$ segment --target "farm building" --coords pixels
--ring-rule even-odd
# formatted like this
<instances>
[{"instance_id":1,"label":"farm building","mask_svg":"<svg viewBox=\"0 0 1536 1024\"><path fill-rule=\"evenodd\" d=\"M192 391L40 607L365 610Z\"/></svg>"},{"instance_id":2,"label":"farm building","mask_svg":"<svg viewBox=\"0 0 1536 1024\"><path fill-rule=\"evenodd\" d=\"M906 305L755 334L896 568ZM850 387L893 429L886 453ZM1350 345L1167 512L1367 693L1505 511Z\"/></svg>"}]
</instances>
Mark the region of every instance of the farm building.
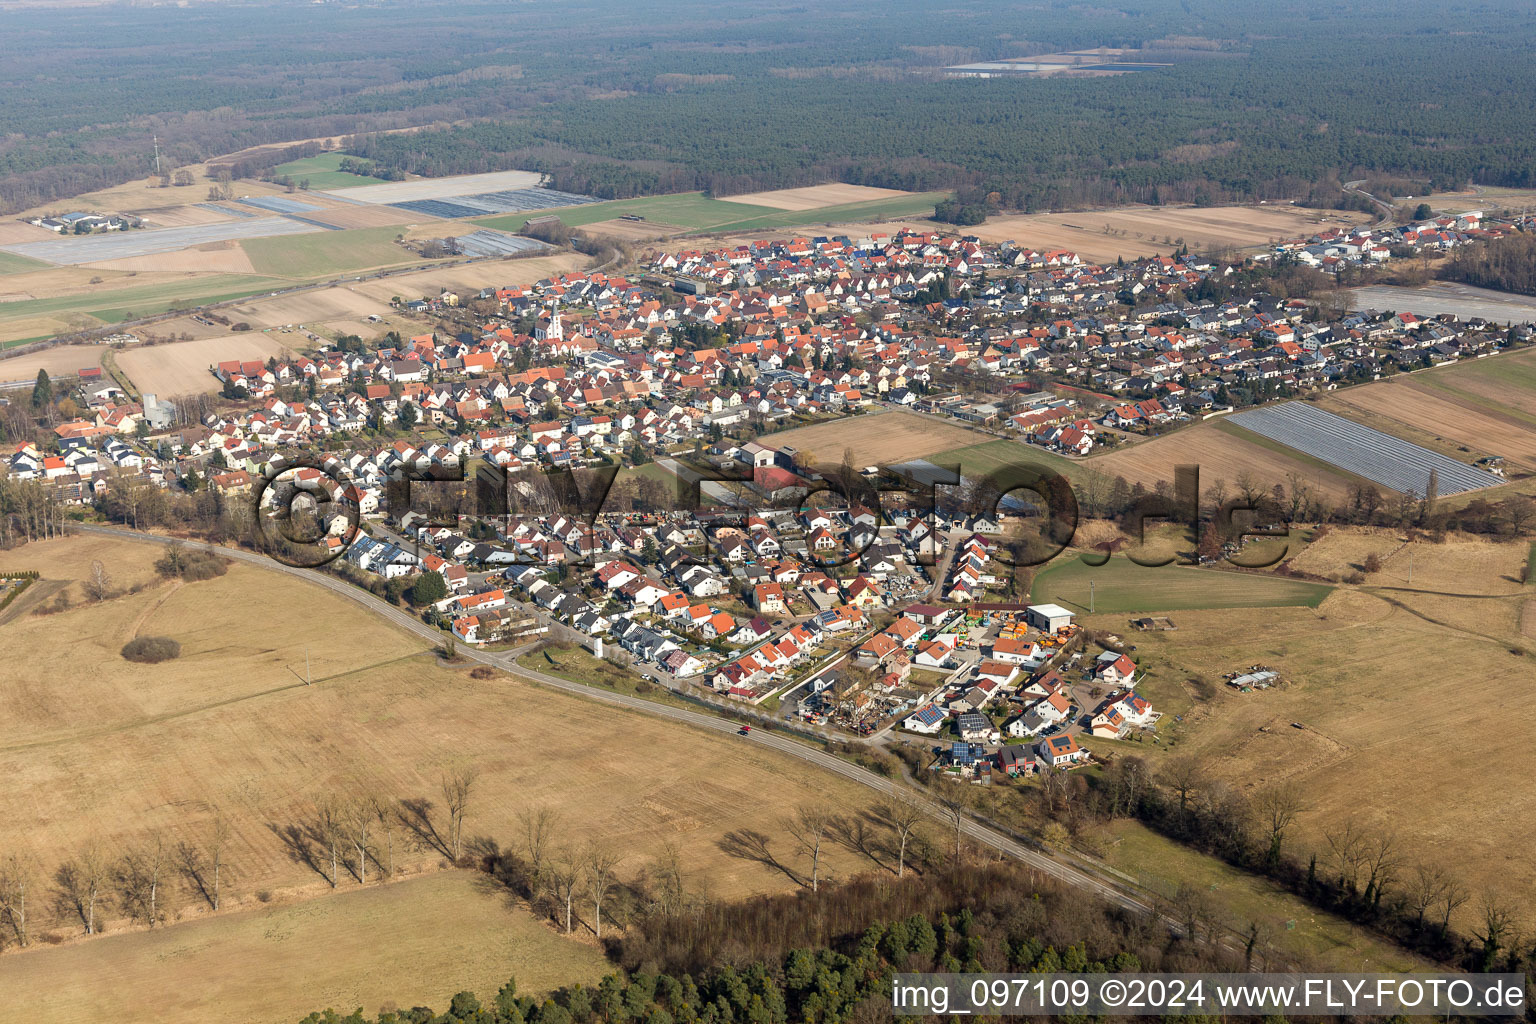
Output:
<instances>
[{"instance_id":1,"label":"farm building","mask_svg":"<svg viewBox=\"0 0 1536 1024\"><path fill-rule=\"evenodd\" d=\"M1029 624L1045 632L1053 633L1072 624L1074 613L1056 604L1029 605L1026 609L1026 616Z\"/></svg>"}]
</instances>

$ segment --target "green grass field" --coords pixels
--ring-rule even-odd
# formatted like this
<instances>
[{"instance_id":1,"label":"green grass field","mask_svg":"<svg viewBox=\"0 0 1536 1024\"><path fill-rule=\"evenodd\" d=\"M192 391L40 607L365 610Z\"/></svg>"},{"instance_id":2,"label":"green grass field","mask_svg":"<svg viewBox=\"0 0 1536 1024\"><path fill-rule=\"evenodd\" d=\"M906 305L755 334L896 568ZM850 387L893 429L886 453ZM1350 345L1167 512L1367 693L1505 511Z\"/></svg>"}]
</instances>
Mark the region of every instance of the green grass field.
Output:
<instances>
[{"instance_id":1,"label":"green grass field","mask_svg":"<svg viewBox=\"0 0 1536 1024\"><path fill-rule=\"evenodd\" d=\"M1490 359L1464 361L1443 369L1416 375L1415 380L1494 413L1536 426L1536 413L1531 409L1536 403L1536 352L1523 352ZM1478 391L1481 386L1512 387L1529 394L1533 398L1530 404L1516 407Z\"/></svg>"},{"instance_id":2,"label":"green grass field","mask_svg":"<svg viewBox=\"0 0 1536 1024\"><path fill-rule=\"evenodd\" d=\"M1391 944L1375 938L1368 930L1316 909L1267 880L1239 870L1168 839L1133 821L1122 819L1095 831L1093 837L1111 866L1133 877L1143 888L1164 898L1171 898L1182 883L1209 893L1222 906L1222 925L1240 934L1252 920L1266 923L1275 947L1287 954L1315 959L1324 970L1358 970L1363 957L1383 970L1407 971L1423 967L1420 961Z\"/></svg>"},{"instance_id":3,"label":"green grass field","mask_svg":"<svg viewBox=\"0 0 1536 1024\"><path fill-rule=\"evenodd\" d=\"M303 280L421 260L393 241L402 231L397 226L378 227L248 239L240 243L251 259L252 267L260 274Z\"/></svg>"},{"instance_id":4,"label":"green grass field","mask_svg":"<svg viewBox=\"0 0 1536 1024\"><path fill-rule=\"evenodd\" d=\"M1081 470L1078 464L1038 446L1010 439L997 439L925 456L925 460L936 465L959 465L963 476L970 478L986 477L998 470L1013 467L1039 467L1052 469L1071 480Z\"/></svg>"},{"instance_id":5,"label":"green grass field","mask_svg":"<svg viewBox=\"0 0 1536 1024\"><path fill-rule=\"evenodd\" d=\"M637 466L626 466L621 468L616 482L626 477L643 478L653 480L669 487L677 487L679 482L676 476L663 467L652 462Z\"/></svg>"},{"instance_id":6,"label":"green grass field","mask_svg":"<svg viewBox=\"0 0 1536 1024\"><path fill-rule=\"evenodd\" d=\"M1035 578L1030 597L1036 603L1053 602L1081 612L1090 608L1090 582L1093 586L1092 607L1096 613L1145 613L1214 608L1318 606L1333 589L1328 586L1288 579L1174 565L1155 568L1141 566L1122 556L1113 556L1106 565L1093 567L1068 553Z\"/></svg>"},{"instance_id":7,"label":"green grass field","mask_svg":"<svg viewBox=\"0 0 1536 1024\"><path fill-rule=\"evenodd\" d=\"M863 222L886 218L898 218L931 217L935 204L948 196L947 192L932 192L801 211L770 210L755 217L716 226L712 230L723 232L734 232L768 228Z\"/></svg>"},{"instance_id":8,"label":"green grass field","mask_svg":"<svg viewBox=\"0 0 1536 1024\"><path fill-rule=\"evenodd\" d=\"M254 294L287 285L288 282L253 275L220 274L196 280L100 291L93 294L22 300L0 304L0 324L44 315L82 312L105 323L164 312L173 305L191 306Z\"/></svg>"},{"instance_id":9,"label":"green grass field","mask_svg":"<svg viewBox=\"0 0 1536 1024\"><path fill-rule=\"evenodd\" d=\"M26 271L49 268L51 264L27 257L0 251L0 275L5 275L25 272Z\"/></svg>"},{"instance_id":10,"label":"green grass field","mask_svg":"<svg viewBox=\"0 0 1536 1024\"><path fill-rule=\"evenodd\" d=\"M345 155L338 153L325 153L317 156L288 162L273 169L273 173L278 176L287 175L299 182L307 180L311 189L335 189L363 185L383 183L383 179L343 172L338 169Z\"/></svg>"},{"instance_id":11,"label":"green grass field","mask_svg":"<svg viewBox=\"0 0 1536 1024\"><path fill-rule=\"evenodd\" d=\"M833 222L851 222L882 217L907 217L931 214L934 204L948 193L926 193L804 211L787 211L710 198L699 192L693 192L613 201L550 211L539 211L475 219L472 223L500 230L518 231L530 218L553 215L572 228L634 214L645 217L647 221L699 231L730 232Z\"/></svg>"},{"instance_id":12,"label":"green grass field","mask_svg":"<svg viewBox=\"0 0 1536 1024\"><path fill-rule=\"evenodd\" d=\"M212 276L201 280L114 291L91 297L91 302L107 302L112 304L85 310L87 314L109 324L164 312L172 308L189 308L254 295L288 286L292 282L258 276L229 274ZM59 300L41 300L60 308L81 305L81 298L77 297Z\"/></svg>"}]
</instances>

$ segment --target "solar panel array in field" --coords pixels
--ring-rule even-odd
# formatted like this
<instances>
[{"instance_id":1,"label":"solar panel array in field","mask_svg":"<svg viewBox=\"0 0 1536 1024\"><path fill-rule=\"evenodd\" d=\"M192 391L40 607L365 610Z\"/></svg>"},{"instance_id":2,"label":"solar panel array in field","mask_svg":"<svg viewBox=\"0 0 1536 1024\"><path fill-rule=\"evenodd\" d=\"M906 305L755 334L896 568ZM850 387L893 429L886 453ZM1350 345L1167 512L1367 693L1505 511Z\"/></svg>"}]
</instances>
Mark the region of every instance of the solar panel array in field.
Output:
<instances>
[{"instance_id":1,"label":"solar panel array in field","mask_svg":"<svg viewBox=\"0 0 1536 1024\"><path fill-rule=\"evenodd\" d=\"M1235 413L1231 421L1258 434L1394 490L1422 496L1426 491L1431 470L1435 471L1438 495L1449 495L1500 485L1504 479L1430 450L1299 401Z\"/></svg>"}]
</instances>

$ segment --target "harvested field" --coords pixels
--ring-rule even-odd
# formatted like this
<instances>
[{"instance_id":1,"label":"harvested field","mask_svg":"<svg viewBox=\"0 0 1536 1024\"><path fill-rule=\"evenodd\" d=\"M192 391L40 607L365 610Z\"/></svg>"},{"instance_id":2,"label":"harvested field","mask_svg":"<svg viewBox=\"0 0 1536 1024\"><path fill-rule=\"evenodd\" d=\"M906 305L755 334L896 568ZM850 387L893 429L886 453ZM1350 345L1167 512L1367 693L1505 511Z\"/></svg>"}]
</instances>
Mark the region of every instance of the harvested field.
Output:
<instances>
[{"instance_id":1,"label":"harvested field","mask_svg":"<svg viewBox=\"0 0 1536 1024\"><path fill-rule=\"evenodd\" d=\"M6 244L54 239L60 237L57 233L45 228L19 221L9 220L0 222L0 245Z\"/></svg>"},{"instance_id":2,"label":"harvested field","mask_svg":"<svg viewBox=\"0 0 1536 1024\"><path fill-rule=\"evenodd\" d=\"M7 348L50 339L61 334L103 326L101 321L86 314L66 314L57 316L5 317L0 328L0 353ZM5 309L0 303L0 312Z\"/></svg>"},{"instance_id":3,"label":"harvested field","mask_svg":"<svg viewBox=\"0 0 1536 1024\"><path fill-rule=\"evenodd\" d=\"M263 889L281 898L331 892L329 881L281 836L289 826L304 828L323 798L435 798L444 768L470 762L480 770L468 816L468 834L513 843L518 811L542 805L559 808L558 847L600 838L624 853L620 877L634 878L669 840L678 844L690 890L726 897L793 887L782 870L727 854L716 843L730 829L750 827L769 833L781 864L800 865L779 825L782 815L813 799L853 813L873 799L864 788L733 736L699 731L644 714L619 711L502 675L488 680L440 667L418 642L351 602L286 575L236 563L223 578L179 585L157 584L131 595L6 624L7 647L17 665L0 683L7 714L0 726L1 811L20 849L50 868L93 839L123 850L159 828L170 844L202 836L216 807L232 816L230 909L252 907ZM10 551L11 564L80 581L99 558L121 586L146 580L160 548L102 537L55 540ZM168 635L182 644L182 657L155 667L127 663L117 651L133 635ZM407 845L402 833L395 848L398 868L409 873L437 868L443 854ZM603 742L567 744L553 766L544 741L574 723ZM203 916L203 902L177 883L168 887L164 906L175 915ZM837 875L870 866L870 860L840 848L824 852L824 869ZM49 657L62 635L73 636L69 677L60 677ZM313 685L303 684L306 649L311 655Z\"/></svg>"},{"instance_id":4,"label":"harvested field","mask_svg":"<svg viewBox=\"0 0 1536 1024\"><path fill-rule=\"evenodd\" d=\"M227 308L223 313L233 320L247 322L258 330L301 324L311 327L336 319L361 320L371 314L382 315L388 310L388 297L380 300L354 292L356 285L351 283L275 297L262 296Z\"/></svg>"},{"instance_id":5,"label":"harvested field","mask_svg":"<svg viewBox=\"0 0 1536 1024\"><path fill-rule=\"evenodd\" d=\"M1434 371L1414 375L1414 380L1419 384L1467 401L1489 412L1536 428L1536 351L1523 351L1486 359L1460 363Z\"/></svg>"},{"instance_id":6,"label":"harvested field","mask_svg":"<svg viewBox=\"0 0 1536 1024\"><path fill-rule=\"evenodd\" d=\"M770 191L741 195L718 197L727 201L790 211L802 211L903 196L910 194L899 190L837 183L823 185Z\"/></svg>"},{"instance_id":7,"label":"harvested field","mask_svg":"<svg viewBox=\"0 0 1536 1024\"><path fill-rule=\"evenodd\" d=\"M989 241L1011 241L1040 250L1066 249L1077 253L1086 261L1105 262L1173 252L1181 239L1193 250L1245 249L1263 246L1270 242L1309 235L1330 226L1349 225L1368 222L1369 216L1350 212L1313 210L1287 205L1245 207L1159 207L1131 206L1109 210L991 217L983 224L962 229L931 222L912 222L909 226L922 230L957 231ZM893 229L903 225L886 225Z\"/></svg>"},{"instance_id":8,"label":"harvested field","mask_svg":"<svg viewBox=\"0 0 1536 1024\"><path fill-rule=\"evenodd\" d=\"M298 347L294 336L249 333L129 349L116 355L117 364L140 391L165 396L217 391L221 385L208 368L215 363L235 359L264 361L286 348Z\"/></svg>"},{"instance_id":9,"label":"harvested field","mask_svg":"<svg viewBox=\"0 0 1536 1024\"><path fill-rule=\"evenodd\" d=\"M481 193L538 187L543 175L525 171L505 171L488 173L370 185L328 190L349 201L373 204L381 204L438 199Z\"/></svg>"},{"instance_id":10,"label":"harvested field","mask_svg":"<svg viewBox=\"0 0 1536 1024\"><path fill-rule=\"evenodd\" d=\"M701 244L724 244L733 239L748 241L760 239L779 228L833 224L852 224L884 219L931 215L934 204L947 193L898 193L896 197L803 210L780 210L748 203L709 198L701 193L691 192L603 202L547 211L570 227L610 221L624 214L636 214L661 224L681 226L691 232L712 232ZM530 217L547 215L543 212L476 218L475 224L505 231L518 231Z\"/></svg>"},{"instance_id":11,"label":"harvested field","mask_svg":"<svg viewBox=\"0 0 1536 1024\"><path fill-rule=\"evenodd\" d=\"M1400 530L1386 528L1353 527L1328 530L1325 535L1312 541L1290 561L1293 569L1338 581L1355 571L1363 571L1366 560L1373 553L1380 561L1380 570L1365 577L1368 585L1412 591L1509 596L1523 593L1518 566L1511 564L1519 555L1517 542L1496 541L1475 535L1451 534L1443 544L1421 540L1409 544ZM1407 579L1410 556L1413 563L1413 580Z\"/></svg>"},{"instance_id":12,"label":"harvested field","mask_svg":"<svg viewBox=\"0 0 1536 1024\"><path fill-rule=\"evenodd\" d=\"M252 275L205 273L172 273L139 274L71 267L18 275L5 284L27 289L34 297L0 304L0 342L31 337L40 333L76 330L164 312L173 308L187 308L268 290L279 282ZM90 277L99 277L104 280L92 285Z\"/></svg>"},{"instance_id":13,"label":"harvested field","mask_svg":"<svg viewBox=\"0 0 1536 1024\"><path fill-rule=\"evenodd\" d=\"M9 381L35 378L39 369L45 370L51 375L69 375L82 368L99 366L101 353L105 346L52 346L37 352L0 359L0 380Z\"/></svg>"},{"instance_id":14,"label":"harvested field","mask_svg":"<svg viewBox=\"0 0 1536 1024\"><path fill-rule=\"evenodd\" d=\"M17 261L27 266L17 266L0 280L0 301L7 304L39 299L51 299L74 295L87 295L103 291L118 285L140 283L128 280L130 272L97 273L92 268L78 267L59 267L6 254L0 254L0 259ZM13 310L0 310L5 314Z\"/></svg>"},{"instance_id":15,"label":"harvested field","mask_svg":"<svg viewBox=\"0 0 1536 1024\"><path fill-rule=\"evenodd\" d=\"M1316 607L1331 593L1327 586L1276 577L1215 569L1171 565L1153 568L1139 565L1124 557L1113 557L1103 566L1089 566L1071 554L1065 554L1036 576L1031 593L1031 601L1060 603L1082 614L1092 605L1098 614L1167 612L1194 609L1303 606Z\"/></svg>"},{"instance_id":16,"label":"harvested field","mask_svg":"<svg viewBox=\"0 0 1536 1024\"><path fill-rule=\"evenodd\" d=\"M344 323L350 326L363 325L365 329L354 331L367 338L388 329L365 323L369 314L387 317L401 327L402 318L389 304L394 295L409 298L438 295L443 288L470 293L484 287L529 284L539 279L586 267L592 260L578 253L560 253L555 255L439 268L394 275L380 280L352 281L275 297L261 295L224 310L232 320L247 322L259 330L301 324L310 329L327 328L322 333L335 334L330 325ZM418 327L422 321L405 321L402 330Z\"/></svg>"},{"instance_id":17,"label":"harvested field","mask_svg":"<svg viewBox=\"0 0 1536 1024\"><path fill-rule=\"evenodd\" d=\"M417 214L387 206L357 206L335 205L304 214L307 221L323 223L339 229L353 229L374 228L401 225L413 225L429 219Z\"/></svg>"},{"instance_id":18,"label":"harvested field","mask_svg":"<svg viewBox=\"0 0 1536 1024\"><path fill-rule=\"evenodd\" d=\"M631 221L620 219L614 219L585 224L579 229L584 233L623 240L644 241L657 239L683 233L689 229L681 226L652 221Z\"/></svg>"},{"instance_id":19,"label":"harvested field","mask_svg":"<svg viewBox=\"0 0 1536 1024\"><path fill-rule=\"evenodd\" d=\"M503 285L525 285L544 278L583 268L591 263L591 258L577 253L560 253L555 255L500 261L488 261L466 265L430 269L394 276L378 281L353 282L349 287L386 305L393 295L413 297L424 295L436 296L445 287L461 292Z\"/></svg>"},{"instance_id":20,"label":"harvested field","mask_svg":"<svg viewBox=\"0 0 1536 1024\"><path fill-rule=\"evenodd\" d=\"M290 1024L314 1010L364 1008L370 1015L385 1005L446 1007L453 993L471 988L487 999L513 975L521 991L540 992L571 983L594 984L609 968L596 947L555 933L527 912L486 891L480 875L462 870L333 894L315 901L258 908L148 932L136 932L0 958L0 985L14 1005L27 1005L30 1024L58 1024L107 1019L126 1024ZM86 986L71 981L84 977L112 978L112 984ZM388 941L359 942L363 934L388 935Z\"/></svg>"},{"instance_id":21,"label":"harvested field","mask_svg":"<svg viewBox=\"0 0 1536 1024\"><path fill-rule=\"evenodd\" d=\"M228 222L237 219L237 215L222 212L217 209L211 208L209 204L190 204L186 205L140 210L124 211L145 219L146 229L183 227Z\"/></svg>"},{"instance_id":22,"label":"harvested field","mask_svg":"<svg viewBox=\"0 0 1536 1024\"><path fill-rule=\"evenodd\" d=\"M818 463L836 465L842 461L845 449L851 449L855 467L891 464L979 442L981 435L956 424L947 423L917 414L898 411L879 411L761 436L758 442L776 448L788 445L795 447L803 460L809 455Z\"/></svg>"},{"instance_id":23,"label":"harvested field","mask_svg":"<svg viewBox=\"0 0 1536 1024\"><path fill-rule=\"evenodd\" d=\"M142 178L79 196L67 203L70 208L102 212L151 211L194 205L205 198L208 184L204 164L185 167L194 174L195 184L184 187L160 187L156 177ZM249 195L280 194L284 191L281 187L254 180L242 180L236 187L240 193ZM59 211L65 203L52 203L23 213L23 217L37 216Z\"/></svg>"},{"instance_id":24,"label":"harvested field","mask_svg":"<svg viewBox=\"0 0 1536 1024\"><path fill-rule=\"evenodd\" d=\"M1258 662L1277 669L1290 684L1261 694L1218 693L1186 714L1175 754L1194 758L1212 775L1251 797L1270 787L1293 782L1306 793L1306 808L1286 846L1304 865L1310 850L1324 863L1329 857L1324 831L1353 819L1370 834L1394 833L1408 873L1417 862L1442 863L1475 894L1495 885L1501 892L1527 892L1536 882L1536 853L1523 837L1536 797L1508 784L1509 774L1536 771L1536 755L1525 733L1506 724L1522 697L1510 690L1512 680L1530 678L1530 641L1519 632L1528 592L1513 584L1529 547L1525 542L1494 543L1453 537L1444 544L1416 543L1412 589L1406 582L1406 553L1395 554L1364 588L1340 588L1317 609L1293 608L1180 612L1177 632L1138 634L1139 658L1152 676L1215 678ZM1332 574L1384 541L1375 535L1362 548L1341 531L1321 539L1306 554L1307 564ZM1453 695L1455 722L1449 726L1425 717L1422 708ZM1413 774L1427 744L1436 747L1437 771ZM1536 906L1516 901L1516 915L1526 929L1536 921ZM1470 903L1460 923L1465 930L1481 919ZM1443 743L1447 735L1477 736L1476 744Z\"/></svg>"},{"instance_id":25,"label":"harvested field","mask_svg":"<svg viewBox=\"0 0 1536 1024\"><path fill-rule=\"evenodd\" d=\"M1453 458L1470 459L1477 455L1502 455L1513 466L1536 471L1536 425L1483 406L1476 401L1436 387L1429 378L1417 375L1372 383L1338 392L1319 403L1325 408L1358 418L1369 425L1394 432L1405 427L1404 438L1429 447L1438 447ZM1396 429L1376 420L1398 425Z\"/></svg>"},{"instance_id":26,"label":"harvested field","mask_svg":"<svg viewBox=\"0 0 1536 1024\"><path fill-rule=\"evenodd\" d=\"M84 265L88 268L134 272L174 272L253 273L254 269L247 253L236 241L210 242L190 249L97 262Z\"/></svg>"},{"instance_id":27,"label":"harvested field","mask_svg":"<svg viewBox=\"0 0 1536 1024\"><path fill-rule=\"evenodd\" d=\"M1219 419L1188 426L1175 432L1084 460L1082 465L1113 477L1122 475L1130 484L1141 483L1150 490L1159 481L1173 481L1177 464L1197 464L1200 468L1202 489L1224 479L1230 491L1239 477L1247 473L1259 480L1267 491L1277 484L1285 485L1293 473L1335 501L1345 498L1353 479L1347 474Z\"/></svg>"}]
</instances>

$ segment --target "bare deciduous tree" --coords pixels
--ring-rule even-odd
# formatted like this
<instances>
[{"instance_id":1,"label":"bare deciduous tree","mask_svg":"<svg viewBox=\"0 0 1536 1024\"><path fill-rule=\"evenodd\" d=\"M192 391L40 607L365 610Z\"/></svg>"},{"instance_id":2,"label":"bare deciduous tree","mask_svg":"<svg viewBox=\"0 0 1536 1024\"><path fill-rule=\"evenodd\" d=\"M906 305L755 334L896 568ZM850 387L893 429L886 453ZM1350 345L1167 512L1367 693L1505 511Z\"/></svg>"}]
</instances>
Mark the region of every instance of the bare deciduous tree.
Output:
<instances>
[{"instance_id":1,"label":"bare deciduous tree","mask_svg":"<svg viewBox=\"0 0 1536 1024\"><path fill-rule=\"evenodd\" d=\"M1340 887L1352 893L1357 891L1359 873L1364 853L1365 835L1356 822L1352 820L1325 832L1337 873Z\"/></svg>"},{"instance_id":2,"label":"bare deciduous tree","mask_svg":"<svg viewBox=\"0 0 1536 1024\"><path fill-rule=\"evenodd\" d=\"M681 851L677 844L668 840L652 863L650 870L653 880L656 906L662 913L673 914L679 912L684 906L686 896Z\"/></svg>"},{"instance_id":3,"label":"bare deciduous tree","mask_svg":"<svg viewBox=\"0 0 1536 1024\"><path fill-rule=\"evenodd\" d=\"M1158 774L1158 780L1179 797L1179 813L1182 818L1187 812L1190 795L1201 787L1204 781L1203 774L1198 764L1191 758L1186 757L1173 760L1161 768Z\"/></svg>"},{"instance_id":4,"label":"bare deciduous tree","mask_svg":"<svg viewBox=\"0 0 1536 1024\"><path fill-rule=\"evenodd\" d=\"M566 849L554 855L545 857L543 869L538 877L540 888L557 915L563 918L565 932L569 934L574 928L574 904L582 873L576 858Z\"/></svg>"},{"instance_id":5,"label":"bare deciduous tree","mask_svg":"<svg viewBox=\"0 0 1536 1024\"><path fill-rule=\"evenodd\" d=\"M826 839L833 820L833 813L821 805L806 805L798 809L794 815L785 821L785 828L796 841L800 849L811 860L811 887L813 892L818 891L819 883L819 868L822 846Z\"/></svg>"},{"instance_id":6,"label":"bare deciduous tree","mask_svg":"<svg viewBox=\"0 0 1536 1024\"><path fill-rule=\"evenodd\" d=\"M1512 924L1512 912L1504 897L1491 887L1481 896L1480 907L1483 920L1482 929L1478 937L1483 944L1481 969L1485 972L1493 971L1498 961L1498 954L1506 947L1505 938Z\"/></svg>"},{"instance_id":7,"label":"bare deciduous tree","mask_svg":"<svg viewBox=\"0 0 1536 1024\"><path fill-rule=\"evenodd\" d=\"M602 905L612 892L616 883L615 870L620 859L619 855L606 845L595 842L586 847L583 859L583 880L586 894L591 902L594 914L593 923L595 935L599 940L602 936Z\"/></svg>"},{"instance_id":8,"label":"bare deciduous tree","mask_svg":"<svg viewBox=\"0 0 1536 1024\"><path fill-rule=\"evenodd\" d=\"M898 865L897 877L904 877L905 860L909 844L918 827L926 817L926 812L921 803L910 794L903 791L889 796L878 805L878 813L893 832L897 841Z\"/></svg>"},{"instance_id":9,"label":"bare deciduous tree","mask_svg":"<svg viewBox=\"0 0 1536 1024\"><path fill-rule=\"evenodd\" d=\"M1449 881L1443 868L1438 865L1425 864L1421 863L1416 866L1409 888L1409 902L1416 912L1416 922L1419 927L1423 927L1428 910L1442 899Z\"/></svg>"},{"instance_id":10,"label":"bare deciduous tree","mask_svg":"<svg viewBox=\"0 0 1536 1024\"><path fill-rule=\"evenodd\" d=\"M478 774L473 766L461 765L444 772L441 782L441 789L449 816L449 832L448 841L455 863L462 858L463 846L463 826L471 793Z\"/></svg>"},{"instance_id":11,"label":"bare deciduous tree","mask_svg":"<svg viewBox=\"0 0 1536 1024\"><path fill-rule=\"evenodd\" d=\"M367 862L371 854L370 840L373 826L377 818L377 802L367 797L350 802L346 807L344 822L347 840L353 851L359 884L366 885Z\"/></svg>"},{"instance_id":12,"label":"bare deciduous tree","mask_svg":"<svg viewBox=\"0 0 1536 1024\"><path fill-rule=\"evenodd\" d=\"M87 587L93 598L98 602L104 600L110 593L111 577L101 560L93 560L90 567L90 576L87 582Z\"/></svg>"},{"instance_id":13,"label":"bare deciduous tree","mask_svg":"<svg viewBox=\"0 0 1536 1024\"><path fill-rule=\"evenodd\" d=\"M1269 830L1270 842L1268 854L1269 864L1275 864L1279 862L1285 833L1293 823L1303 808L1303 803L1299 789L1293 786L1280 786L1267 791L1259 796L1255 803L1255 809L1264 825Z\"/></svg>"},{"instance_id":14,"label":"bare deciduous tree","mask_svg":"<svg viewBox=\"0 0 1536 1024\"><path fill-rule=\"evenodd\" d=\"M343 813L334 798L326 798L317 806L313 826L314 837L329 854L330 866L329 883L334 889L339 883L340 849L344 836Z\"/></svg>"},{"instance_id":15,"label":"bare deciduous tree","mask_svg":"<svg viewBox=\"0 0 1536 1024\"><path fill-rule=\"evenodd\" d=\"M152 833L144 845L125 854L116 866L115 881L122 906L134 917L145 922L152 929L162 918L161 887L166 851L164 836L157 831Z\"/></svg>"},{"instance_id":16,"label":"bare deciduous tree","mask_svg":"<svg viewBox=\"0 0 1536 1024\"><path fill-rule=\"evenodd\" d=\"M105 905L104 890L109 878L107 862L98 848L93 845L87 847L75 858L60 866L56 874L59 904L64 911L78 916L88 935L96 934L95 922L97 910Z\"/></svg>"},{"instance_id":17,"label":"bare deciduous tree","mask_svg":"<svg viewBox=\"0 0 1536 1024\"><path fill-rule=\"evenodd\" d=\"M220 910L221 890L225 877L225 854L231 831L230 821L222 811L216 810L207 835L206 845L201 848L191 842L182 842L178 849L179 864L188 881L200 892L213 911Z\"/></svg>"},{"instance_id":18,"label":"bare deciduous tree","mask_svg":"<svg viewBox=\"0 0 1536 1024\"><path fill-rule=\"evenodd\" d=\"M523 832L524 852L527 857L532 874L537 877L542 871L559 822L559 813L548 805L525 809L517 815Z\"/></svg>"},{"instance_id":19,"label":"bare deciduous tree","mask_svg":"<svg viewBox=\"0 0 1536 1024\"><path fill-rule=\"evenodd\" d=\"M1395 880L1398 866L1396 840L1392 833L1380 833L1364 842L1362 856L1368 879L1366 889L1368 900L1373 907L1380 905L1385 889Z\"/></svg>"},{"instance_id":20,"label":"bare deciduous tree","mask_svg":"<svg viewBox=\"0 0 1536 1024\"><path fill-rule=\"evenodd\" d=\"M1198 943L1215 932L1216 914L1214 905L1205 890L1187 883L1181 883L1169 903L1169 912L1184 932L1186 939L1193 943Z\"/></svg>"},{"instance_id":21,"label":"bare deciduous tree","mask_svg":"<svg viewBox=\"0 0 1536 1024\"><path fill-rule=\"evenodd\" d=\"M963 842L966 814L971 805L972 795L970 790L959 784L951 784L945 786L938 799L946 813L946 817L953 829L954 841L954 856L957 861L962 857L964 850Z\"/></svg>"},{"instance_id":22,"label":"bare deciduous tree","mask_svg":"<svg viewBox=\"0 0 1536 1024\"><path fill-rule=\"evenodd\" d=\"M32 860L20 854L13 853L0 860L0 913L9 924L19 945L24 947L29 945L30 937L28 921L29 901L34 892L35 870Z\"/></svg>"},{"instance_id":23,"label":"bare deciduous tree","mask_svg":"<svg viewBox=\"0 0 1536 1024\"><path fill-rule=\"evenodd\" d=\"M1440 899L1443 911L1441 925L1443 931L1448 933L1450 920L1455 911L1467 902L1470 897L1470 892L1460 882L1453 880L1448 880Z\"/></svg>"},{"instance_id":24,"label":"bare deciduous tree","mask_svg":"<svg viewBox=\"0 0 1536 1024\"><path fill-rule=\"evenodd\" d=\"M382 839L384 848L384 857L379 865L386 880L394 875L395 828L398 823L398 815L390 803L374 796L369 802L369 807L373 815L376 832Z\"/></svg>"}]
</instances>

